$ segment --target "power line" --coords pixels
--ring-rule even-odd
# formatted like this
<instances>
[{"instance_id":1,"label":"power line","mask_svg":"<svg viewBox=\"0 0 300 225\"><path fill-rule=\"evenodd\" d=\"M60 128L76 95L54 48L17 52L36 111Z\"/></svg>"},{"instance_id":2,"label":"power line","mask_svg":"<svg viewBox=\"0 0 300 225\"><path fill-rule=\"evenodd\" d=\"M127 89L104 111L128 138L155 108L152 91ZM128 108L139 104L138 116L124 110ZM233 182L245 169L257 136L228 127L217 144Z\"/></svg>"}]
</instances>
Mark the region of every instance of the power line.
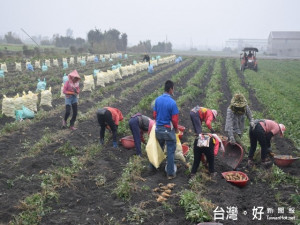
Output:
<instances>
[{"instance_id":1,"label":"power line","mask_svg":"<svg viewBox=\"0 0 300 225\"><path fill-rule=\"evenodd\" d=\"M33 42L39 47L40 47L38 43L26 32L22 27L21 29Z\"/></svg>"}]
</instances>

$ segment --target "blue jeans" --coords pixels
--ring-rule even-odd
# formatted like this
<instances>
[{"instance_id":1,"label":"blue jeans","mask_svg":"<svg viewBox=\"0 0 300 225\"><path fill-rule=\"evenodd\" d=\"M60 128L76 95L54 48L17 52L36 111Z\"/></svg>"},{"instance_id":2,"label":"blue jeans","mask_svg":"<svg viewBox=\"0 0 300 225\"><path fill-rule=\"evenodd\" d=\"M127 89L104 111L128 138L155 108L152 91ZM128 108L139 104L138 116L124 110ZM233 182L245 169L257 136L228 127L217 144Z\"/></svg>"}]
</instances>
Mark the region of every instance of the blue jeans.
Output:
<instances>
[{"instance_id":1,"label":"blue jeans","mask_svg":"<svg viewBox=\"0 0 300 225\"><path fill-rule=\"evenodd\" d=\"M176 146L176 139L175 130L162 126L157 126L155 131L156 133L156 138L158 141L162 149L164 149L164 146L166 143L167 147L167 174L168 176L172 176L175 175L174 167L174 163Z\"/></svg>"}]
</instances>

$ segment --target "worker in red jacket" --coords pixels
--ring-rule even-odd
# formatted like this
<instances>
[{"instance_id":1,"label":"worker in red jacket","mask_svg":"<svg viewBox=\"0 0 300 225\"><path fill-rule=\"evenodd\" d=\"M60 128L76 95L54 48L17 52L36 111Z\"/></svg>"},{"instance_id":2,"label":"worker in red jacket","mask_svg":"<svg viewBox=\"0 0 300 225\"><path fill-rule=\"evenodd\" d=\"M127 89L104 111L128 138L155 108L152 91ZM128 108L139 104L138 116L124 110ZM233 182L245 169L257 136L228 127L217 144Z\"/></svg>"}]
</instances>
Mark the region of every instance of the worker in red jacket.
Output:
<instances>
[{"instance_id":1,"label":"worker in red jacket","mask_svg":"<svg viewBox=\"0 0 300 225\"><path fill-rule=\"evenodd\" d=\"M251 167L254 165L253 158L257 145L258 141L261 147L261 161L263 165L267 165L272 164L271 160L267 157L268 153L270 153L271 147L271 138L276 135L278 134L282 137L286 129L284 125L283 124L279 124L272 120L263 119L259 120L255 120L251 127L250 128L249 132L250 140L250 149L248 159L248 166Z\"/></svg>"},{"instance_id":2,"label":"worker in red jacket","mask_svg":"<svg viewBox=\"0 0 300 225\"><path fill-rule=\"evenodd\" d=\"M121 121L123 120L123 116L121 111L119 109L110 107L105 107L101 109L98 109L97 114L97 116L98 122L101 128L100 131L100 144L104 144L104 140L105 130L107 128L112 131L113 139L113 147L115 148L119 147L117 145L117 131L119 123L119 121Z\"/></svg>"},{"instance_id":3,"label":"worker in red jacket","mask_svg":"<svg viewBox=\"0 0 300 225\"><path fill-rule=\"evenodd\" d=\"M195 106L190 112L190 116L195 132L197 135L197 136L202 133L202 122L204 121L206 125L211 132L211 133L215 133L215 131L212 127L211 123L216 119L217 115L217 111L212 109L208 109L204 107Z\"/></svg>"}]
</instances>

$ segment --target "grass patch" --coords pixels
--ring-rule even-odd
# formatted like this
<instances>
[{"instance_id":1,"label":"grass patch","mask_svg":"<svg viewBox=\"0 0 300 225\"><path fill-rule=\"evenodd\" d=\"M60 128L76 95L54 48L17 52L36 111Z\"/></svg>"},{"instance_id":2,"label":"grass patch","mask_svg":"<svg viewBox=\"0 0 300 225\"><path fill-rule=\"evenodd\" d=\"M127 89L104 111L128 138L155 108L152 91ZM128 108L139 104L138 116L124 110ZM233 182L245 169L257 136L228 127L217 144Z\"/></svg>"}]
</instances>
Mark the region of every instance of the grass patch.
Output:
<instances>
[{"instance_id":1,"label":"grass patch","mask_svg":"<svg viewBox=\"0 0 300 225\"><path fill-rule=\"evenodd\" d=\"M66 156L73 156L77 154L78 154L79 151L78 150L76 147L72 146L70 142L68 140L65 144L55 151L56 152L58 152Z\"/></svg>"},{"instance_id":2,"label":"grass patch","mask_svg":"<svg viewBox=\"0 0 300 225\"><path fill-rule=\"evenodd\" d=\"M212 212L215 207L212 203L196 194L195 192L188 190L186 190L181 194L179 204L184 208L185 212L185 217L186 219L191 221L192 222L205 222L212 221L212 216L207 212Z\"/></svg>"},{"instance_id":3,"label":"grass patch","mask_svg":"<svg viewBox=\"0 0 300 225\"><path fill-rule=\"evenodd\" d=\"M141 178L141 174L143 167L142 160L139 156L134 156L129 159L129 161L123 171L121 178L118 180L116 188L113 191L118 197L125 201L129 200L131 196L131 192L135 189L135 182L138 180L143 179Z\"/></svg>"}]
</instances>

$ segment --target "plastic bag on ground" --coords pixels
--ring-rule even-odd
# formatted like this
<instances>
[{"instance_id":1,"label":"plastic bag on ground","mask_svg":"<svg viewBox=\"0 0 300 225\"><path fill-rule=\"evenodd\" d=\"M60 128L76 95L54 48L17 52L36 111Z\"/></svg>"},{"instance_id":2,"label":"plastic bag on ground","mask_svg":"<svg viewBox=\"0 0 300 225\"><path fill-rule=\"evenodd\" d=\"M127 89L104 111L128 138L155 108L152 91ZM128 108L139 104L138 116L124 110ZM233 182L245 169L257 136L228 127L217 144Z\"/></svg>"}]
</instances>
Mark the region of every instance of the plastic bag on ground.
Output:
<instances>
[{"instance_id":1,"label":"plastic bag on ground","mask_svg":"<svg viewBox=\"0 0 300 225\"><path fill-rule=\"evenodd\" d=\"M93 75L84 75L84 86L82 91L91 91L95 89L95 87Z\"/></svg>"},{"instance_id":2,"label":"plastic bag on ground","mask_svg":"<svg viewBox=\"0 0 300 225\"><path fill-rule=\"evenodd\" d=\"M2 114L6 115L6 116L15 118L15 109L14 102L13 98L9 98L5 96L7 95L3 95L4 99L3 97L2 104Z\"/></svg>"},{"instance_id":3,"label":"plastic bag on ground","mask_svg":"<svg viewBox=\"0 0 300 225\"><path fill-rule=\"evenodd\" d=\"M4 78L4 70L0 69L0 78Z\"/></svg>"},{"instance_id":4,"label":"plastic bag on ground","mask_svg":"<svg viewBox=\"0 0 300 225\"><path fill-rule=\"evenodd\" d=\"M41 93L41 100L40 105L43 106L41 105L52 107L52 97L51 88L50 86L49 90L42 90Z\"/></svg>"},{"instance_id":5,"label":"plastic bag on ground","mask_svg":"<svg viewBox=\"0 0 300 225\"><path fill-rule=\"evenodd\" d=\"M39 91L47 89L46 88L46 81L44 77L44 81L40 81L42 80L38 79L38 82L36 91Z\"/></svg>"},{"instance_id":6,"label":"plastic bag on ground","mask_svg":"<svg viewBox=\"0 0 300 225\"><path fill-rule=\"evenodd\" d=\"M154 71L153 65L151 63L148 67L148 73L153 73Z\"/></svg>"},{"instance_id":7,"label":"plastic bag on ground","mask_svg":"<svg viewBox=\"0 0 300 225\"><path fill-rule=\"evenodd\" d=\"M34 112L24 106L22 106L22 110L15 110L15 117L17 121L19 121L25 119L30 119L34 118Z\"/></svg>"},{"instance_id":8,"label":"plastic bag on ground","mask_svg":"<svg viewBox=\"0 0 300 225\"><path fill-rule=\"evenodd\" d=\"M182 146L181 142L179 138L179 134L176 134L176 146L175 155L175 159L181 160L181 161L185 163L186 161L186 159L183 154Z\"/></svg>"},{"instance_id":9,"label":"plastic bag on ground","mask_svg":"<svg viewBox=\"0 0 300 225\"><path fill-rule=\"evenodd\" d=\"M48 66L44 64L42 67L42 71L44 72L48 70Z\"/></svg>"},{"instance_id":10,"label":"plastic bag on ground","mask_svg":"<svg viewBox=\"0 0 300 225\"><path fill-rule=\"evenodd\" d=\"M105 87L105 73L103 72L98 72L96 76L97 76L97 80L96 85L99 86Z\"/></svg>"},{"instance_id":11,"label":"plastic bag on ground","mask_svg":"<svg viewBox=\"0 0 300 225\"><path fill-rule=\"evenodd\" d=\"M68 81L68 76L65 72L63 78L63 84L67 83L65 82Z\"/></svg>"},{"instance_id":12,"label":"plastic bag on ground","mask_svg":"<svg viewBox=\"0 0 300 225\"><path fill-rule=\"evenodd\" d=\"M176 146L175 155L175 159L180 160L185 163L186 163L186 159L183 154L182 146L181 142L179 138L179 134L176 134ZM164 151L166 155L167 149L167 147L165 146Z\"/></svg>"}]
</instances>

